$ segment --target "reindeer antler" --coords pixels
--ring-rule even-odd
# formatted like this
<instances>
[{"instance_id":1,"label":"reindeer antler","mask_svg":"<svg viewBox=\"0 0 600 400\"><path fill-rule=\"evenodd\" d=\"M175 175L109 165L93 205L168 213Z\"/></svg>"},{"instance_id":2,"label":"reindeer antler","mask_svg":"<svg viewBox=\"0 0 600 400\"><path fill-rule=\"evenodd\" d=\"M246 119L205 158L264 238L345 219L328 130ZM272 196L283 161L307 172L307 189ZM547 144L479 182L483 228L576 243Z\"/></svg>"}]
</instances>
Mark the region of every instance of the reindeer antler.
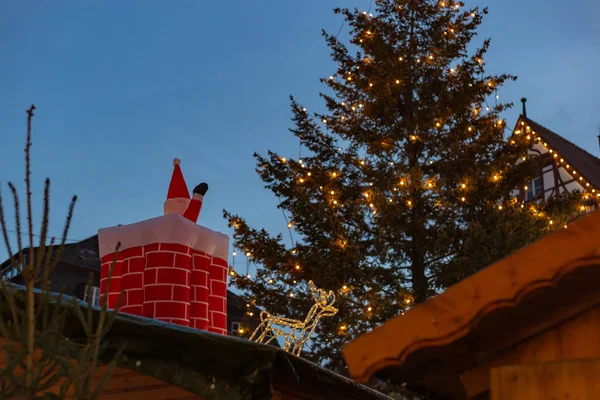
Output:
<instances>
[{"instance_id":1,"label":"reindeer antler","mask_svg":"<svg viewBox=\"0 0 600 400\"><path fill-rule=\"evenodd\" d=\"M322 290L318 289L312 280L311 280L308 282L310 291L314 301L316 302L320 301L319 299L319 295L321 291Z\"/></svg>"}]
</instances>

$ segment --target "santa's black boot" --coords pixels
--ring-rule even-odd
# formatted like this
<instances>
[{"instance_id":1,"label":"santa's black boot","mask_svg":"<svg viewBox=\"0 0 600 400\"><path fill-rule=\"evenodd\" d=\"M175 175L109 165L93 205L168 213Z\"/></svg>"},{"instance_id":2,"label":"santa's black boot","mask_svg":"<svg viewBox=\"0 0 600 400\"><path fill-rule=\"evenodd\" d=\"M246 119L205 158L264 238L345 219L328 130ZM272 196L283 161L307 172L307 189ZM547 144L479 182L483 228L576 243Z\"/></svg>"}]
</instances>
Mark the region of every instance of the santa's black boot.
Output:
<instances>
[{"instance_id":1,"label":"santa's black boot","mask_svg":"<svg viewBox=\"0 0 600 400\"><path fill-rule=\"evenodd\" d=\"M203 183L205 182L201 183L194 188L193 191L194 194L198 194L204 196L208 190L208 186L207 183Z\"/></svg>"}]
</instances>

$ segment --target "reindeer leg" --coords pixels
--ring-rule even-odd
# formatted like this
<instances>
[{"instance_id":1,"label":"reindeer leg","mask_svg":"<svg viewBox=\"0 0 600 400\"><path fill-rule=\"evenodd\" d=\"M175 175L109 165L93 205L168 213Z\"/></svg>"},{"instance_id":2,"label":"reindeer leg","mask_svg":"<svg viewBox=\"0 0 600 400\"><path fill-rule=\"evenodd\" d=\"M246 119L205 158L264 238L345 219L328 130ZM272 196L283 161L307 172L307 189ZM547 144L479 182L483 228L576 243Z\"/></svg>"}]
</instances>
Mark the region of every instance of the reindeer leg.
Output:
<instances>
[{"instance_id":1,"label":"reindeer leg","mask_svg":"<svg viewBox=\"0 0 600 400\"><path fill-rule=\"evenodd\" d=\"M271 325L270 321L266 321L266 323L261 324L262 328L261 334L258 339L257 342L262 343L264 343L263 342L267 335L271 330Z\"/></svg>"},{"instance_id":2,"label":"reindeer leg","mask_svg":"<svg viewBox=\"0 0 600 400\"><path fill-rule=\"evenodd\" d=\"M258 329L255 329L249 338L250 341L254 341L254 337L255 337L258 331L262 324L261 324L256 328Z\"/></svg>"},{"instance_id":3,"label":"reindeer leg","mask_svg":"<svg viewBox=\"0 0 600 400\"><path fill-rule=\"evenodd\" d=\"M263 327L264 322L261 322L251 335L249 339L251 341L253 341L256 334L260 331L262 332L264 328Z\"/></svg>"},{"instance_id":4,"label":"reindeer leg","mask_svg":"<svg viewBox=\"0 0 600 400\"><path fill-rule=\"evenodd\" d=\"M294 347L294 351L293 354L299 357L302 349L302 347L300 343L296 343Z\"/></svg>"},{"instance_id":5,"label":"reindeer leg","mask_svg":"<svg viewBox=\"0 0 600 400\"><path fill-rule=\"evenodd\" d=\"M256 328L249 340L253 340L254 336L260 331L260 335L258 337L255 341L255 342L260 343L262 343L266 335L270 328L270 321L266 320L265 320Z\"/></svg>"},{"instance_id":6,"label":"reindeer leg","mask_svg":"<svg viewBox=\"0 0 600 400\"><path fill-rule=\"evenodd\" d=\"M301 336L296 338L295 337L294 347L292 353L293 354L297 356L299 356L301 352L302 348L302 339L304 338L304 334L301 334Z\"/></svg>"}]
</instances>

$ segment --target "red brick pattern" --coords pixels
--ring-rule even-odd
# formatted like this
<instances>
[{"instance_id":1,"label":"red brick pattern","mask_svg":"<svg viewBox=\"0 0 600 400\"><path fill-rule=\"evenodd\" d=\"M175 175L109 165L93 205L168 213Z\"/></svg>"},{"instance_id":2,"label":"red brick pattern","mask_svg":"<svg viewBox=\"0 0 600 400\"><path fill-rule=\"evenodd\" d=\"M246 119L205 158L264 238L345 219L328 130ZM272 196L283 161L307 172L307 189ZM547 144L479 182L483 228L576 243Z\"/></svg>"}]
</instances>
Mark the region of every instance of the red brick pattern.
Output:
<instances>
[{"instance_id":1,"label":"red brick pattern","mask_svg":"<svg viewBox=\"0 0 600 400\"><path fill-rule=\"evenodd\" d=\"M209 268L211 259L209 255L203 252L193 251L193 264L191 274L191 283L193 288L191 295L191 312L192 316L191 325L197 329L208 330L209 326L209 288L208 284L209 280Z\"/></svg>"},{"instance_id":2,"label":"red brick pattern","mask_svg":"<svg viewBox=\"0 0 600 400\"><path fill-rule=\"evenodd\" d=\"M146 245L129 248L119 252L118 258L111 280L107 306L114 308L120 292L124 289L124 295L121 302L121 311L127 313L146 317L221 334L227 334L227 261L180 244L168 243L152 243ZM115 253L105 255L102 259L101 282L101 302L105 294L107 277L111 262Z\"/></svg>"},{"instance_id":3,"label":"red brick pattern","mask_svg":"<svg viewBox=\"0 0 600 400\"><path fill-rule=\"evenodd\" d=\"M189 327L190 309L190 286L191 260L190 249L180 245L167 244L161 243L157 251L146 253L146 268L144 272L144 299L143 310L144 316Z\"/></svg>"},{"instance_id":4,"label":"red brick pattern","mask_svg":"<svg viewBox=\"0 0 600 400\"><path fill-rule=\"evenodd\" d=\"M210 263L209 272L209 331L226 335L227 333L227 277L228 267L226 261L213 256Z\"/></svg>"},{"instance_id":5,"label":"red brick pattern","mask_svg":"<svg viewBox=\"0 0 600 400\"><path fill-rule=\"evenodd\" d=\"M123 263L121 253L116 260L113 253L102 258L101 262L100 291L99 304L103 305L106 300L108 308L115 308L117 304L121 290L122 269ZM108 284L109 294L107 300L104 299L107 287ZM112 267L112 275L109 283L108 281L108 276L111 270Z\"/></svg>"},{"instance_id":6,"label":"red brick pattern","mask_svg":"<svg viewBox=\"0 0 600 400\"><path fill-rule=\"evenodd\" d=\"M121 282L121 287L127 290L125 291L120 310L123 312L135 315L143 315L142 308L144 297L144 274L146 262L143 252L143 248L138 247L139 253L135 254L131 254L131 257L123 261L123 276Z\"/></svg>"}]
</instances>

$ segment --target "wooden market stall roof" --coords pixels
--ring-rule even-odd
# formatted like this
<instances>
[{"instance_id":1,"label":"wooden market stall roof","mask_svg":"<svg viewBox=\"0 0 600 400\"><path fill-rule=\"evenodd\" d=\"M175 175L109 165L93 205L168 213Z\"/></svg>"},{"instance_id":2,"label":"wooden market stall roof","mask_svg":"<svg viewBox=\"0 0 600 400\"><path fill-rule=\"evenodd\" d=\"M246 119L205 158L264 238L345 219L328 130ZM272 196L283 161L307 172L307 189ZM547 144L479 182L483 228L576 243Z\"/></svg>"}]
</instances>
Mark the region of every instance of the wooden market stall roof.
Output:
<instances>
[{"instance_id":1,"label":"wooden market stall roof","mask_svg":"<svg viewBox=\"0 0 600 400\"><path fill-rule=\"evenodd\" d=\"M359 382L368 382L374 376L391 379L397 383L408 383L409 387L450 399L485 398L476 396L488 391L490 364L527 341L547 333L549 329L574 319L585 311L594 310L596 319L600 319L600 278L600 210L586 217L460 282L441 294L388 321L371 332L359 337L345 346L343 351L351 376ZM584 347L582 357L600 357L600 339ZM559 346L558 353L566 351Z\"/></svg>"}]
</instances>

